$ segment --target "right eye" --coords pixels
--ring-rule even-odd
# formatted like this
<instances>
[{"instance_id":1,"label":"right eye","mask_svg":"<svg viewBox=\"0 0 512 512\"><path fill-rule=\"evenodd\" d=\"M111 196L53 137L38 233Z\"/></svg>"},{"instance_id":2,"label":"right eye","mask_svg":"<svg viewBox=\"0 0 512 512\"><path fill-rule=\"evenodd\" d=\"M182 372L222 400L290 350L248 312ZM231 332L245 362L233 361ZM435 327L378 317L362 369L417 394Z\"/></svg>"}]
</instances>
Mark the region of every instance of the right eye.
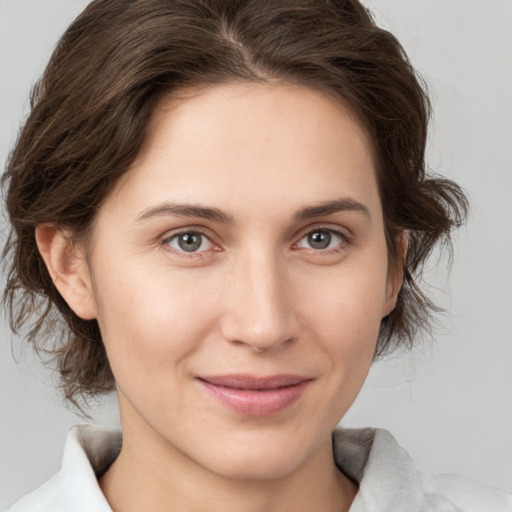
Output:
<instances>
[{"instance_id":1,"label":"right eye","mask_svg":"<svg viewBox=\"0 0 512 512\"><path fill-rule=\"evenodd\" d=\"M164 244L168 246L177 252L188 253L197 253L209 250L215 245L202 233L197 231L183 231L173 235L165 240L164 239Z\"/></svg>"}]
</instances>

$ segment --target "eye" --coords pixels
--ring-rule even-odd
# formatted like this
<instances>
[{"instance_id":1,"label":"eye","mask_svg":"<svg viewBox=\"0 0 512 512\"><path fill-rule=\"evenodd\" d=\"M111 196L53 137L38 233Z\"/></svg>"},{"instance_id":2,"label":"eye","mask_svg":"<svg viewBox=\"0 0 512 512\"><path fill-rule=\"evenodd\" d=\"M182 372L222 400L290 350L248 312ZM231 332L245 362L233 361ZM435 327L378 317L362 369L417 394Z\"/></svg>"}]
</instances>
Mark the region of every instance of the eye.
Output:
<instances>
[{"instance_id":1,"label":"eye","mask_svg":"<svg viewBox=\"0 0 512 512\"><path fill-rule=\"evenodd\" d=\"M305 234L301 239L297 245L302 248L309 248L317 250L328 250L337 248L347 240L344 235L338 231L332 229L322 228L318 228Z\"/></svg>"},{"instance_id":2,"label":"eye","mask_svg":"<svg viewBox=\"0 0 512 512\"><path fill-rule=\"evenodd\" d=\"M203 233L196 231L185 231L176 234L166 239L164 243L174 250L178 252L195 253L205 251L211 249L214 245Z\"/></svg>"}]
</instances>

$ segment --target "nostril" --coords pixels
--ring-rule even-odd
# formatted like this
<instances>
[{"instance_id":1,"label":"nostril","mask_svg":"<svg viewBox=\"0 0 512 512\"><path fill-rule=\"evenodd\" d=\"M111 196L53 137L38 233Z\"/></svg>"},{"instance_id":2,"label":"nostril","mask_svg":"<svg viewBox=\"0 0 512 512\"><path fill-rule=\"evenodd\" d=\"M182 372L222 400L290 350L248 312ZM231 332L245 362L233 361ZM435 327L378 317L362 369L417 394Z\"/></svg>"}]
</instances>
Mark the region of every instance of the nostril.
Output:
<instances>
[{"instance_id":1,"label":"nostril","mask_svg":"<svg viewBox=\"0 0 512 512\"><path fill-rule=\"evenodd\" d=\"M277 340L273 340L270 338L266 339L254 340L233 340L233 344L245 346L251 349L256 353L263 353L273 351L286 347L293 342L293 338L290 337L281 341Z\"/></svg>"}]
</instances>

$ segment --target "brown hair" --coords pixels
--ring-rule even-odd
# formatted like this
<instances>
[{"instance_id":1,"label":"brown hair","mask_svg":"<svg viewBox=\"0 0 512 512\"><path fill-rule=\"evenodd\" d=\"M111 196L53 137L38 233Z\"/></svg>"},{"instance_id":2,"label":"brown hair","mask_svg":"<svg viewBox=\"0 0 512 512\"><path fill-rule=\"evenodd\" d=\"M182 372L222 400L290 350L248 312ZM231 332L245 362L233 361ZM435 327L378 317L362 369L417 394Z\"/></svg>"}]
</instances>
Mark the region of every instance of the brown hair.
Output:
<instances>
[{"instance_id":1,"label":"brown hair","mask_svg":"<svg viewBox=\"0 0 512 512\"><path fill-rule=\"evenodd\" d=\"M424 88L398 41L390 33L377 27L364 7L354 0L143 0L96 0L73 22L59 42L42 77L32 91L31 110L10 157L2 181L7 190L7 208L12 226L3 255L10 268L4 297L14 332L23 331L30 342L51 354L57 362L65 397L75 403L115 388L97 321L78 318L58 293L39 254L35 239L35 226L48 221L71 230L76 240L86 235L98 209L140 150L154 107L161 97L187 87L241 81L271 81L308 86L338 96L351 108L365 128L375 148L378 161L378 175L390 262L403 266L404 281L395 310L382 321L376 355L400 345L410 345L418 328L429 328L431 312L436 308L416 285L425 261L438 241L449 242L452 227L462 224L468 206L462 190L451 181L426 174L424 156L430 107ZM404 263L398 255L395 235L404 229L409 231L408 255Z\"/></svg>"}]
</instances>

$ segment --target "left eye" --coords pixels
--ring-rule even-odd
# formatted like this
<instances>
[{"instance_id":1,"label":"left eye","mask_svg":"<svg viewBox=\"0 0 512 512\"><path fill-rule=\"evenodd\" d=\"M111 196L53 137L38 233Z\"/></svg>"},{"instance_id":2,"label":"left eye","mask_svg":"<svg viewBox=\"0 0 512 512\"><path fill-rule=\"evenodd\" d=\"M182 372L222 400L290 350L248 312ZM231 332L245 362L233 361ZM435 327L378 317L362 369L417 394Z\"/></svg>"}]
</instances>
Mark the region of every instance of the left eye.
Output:
<instances>
[{"instance_id":1,"label":"left eye","mask_svg":"<svg viewBox=\"0 0 512 512\"><path fill-rule=\"evenodd\" d=\"M345 240L342 234L334 230L326 229L317 229L306 234L300 241L298 245L301 247L310 248L318 250L332 249L340 245Z\"/></svg>"},{"instance_id":2,"label":"left eye","mask_svg":"<svg viewBox=\"0 0 512 512\"><path fill-rule=\"evenodd\" d=\"M203 233L192 231L187 231L176 234L167 239L165 243L174 249L180 252L194 253L210 249L214 245Z\"/></svg>"}]
</instances>

